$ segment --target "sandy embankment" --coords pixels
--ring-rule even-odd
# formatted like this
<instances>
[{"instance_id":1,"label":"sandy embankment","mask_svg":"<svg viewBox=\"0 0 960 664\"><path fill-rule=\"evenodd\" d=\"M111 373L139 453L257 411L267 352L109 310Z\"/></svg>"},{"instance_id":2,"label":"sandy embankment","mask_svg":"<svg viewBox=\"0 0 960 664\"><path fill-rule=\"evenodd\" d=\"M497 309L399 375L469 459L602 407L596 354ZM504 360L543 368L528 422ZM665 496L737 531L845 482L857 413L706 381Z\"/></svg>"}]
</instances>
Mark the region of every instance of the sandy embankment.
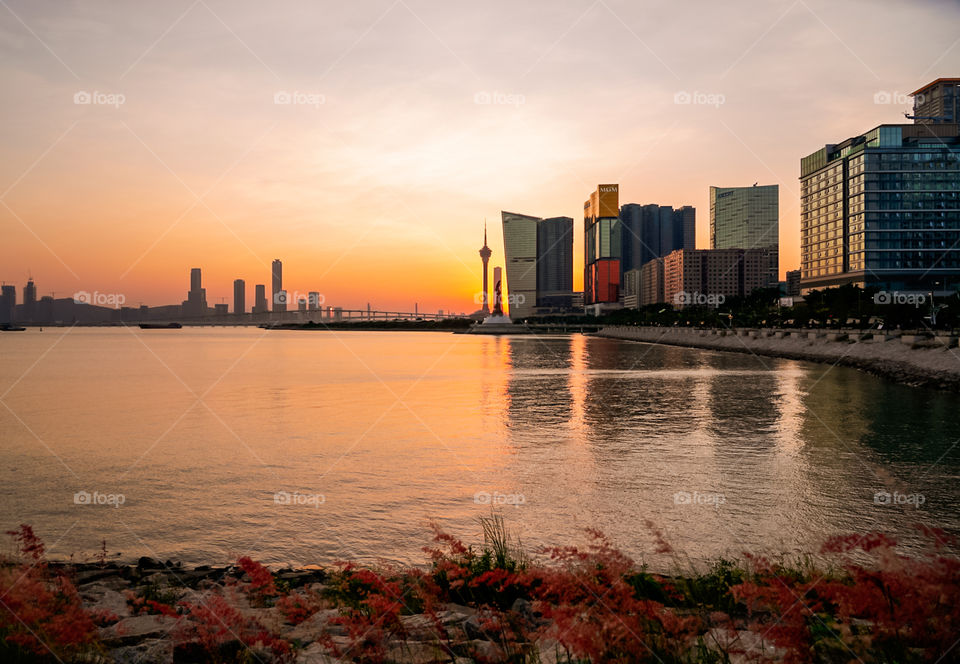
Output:
<instances>
[{"instance_id":1,"label":"sandy embankment","mask_svg":"<svg viewBox=\"0 0 960 664\"><path fill-rule=\"evenodd\" d=\"M606 326L596 336L682 346L803 360L855 368L905 384L960 392L960 351L957 347L957 333L939 332L935 335L922 332L799 329L789 330L754 328L708 329L660 327Z\"/></svg>"}]
</instances>

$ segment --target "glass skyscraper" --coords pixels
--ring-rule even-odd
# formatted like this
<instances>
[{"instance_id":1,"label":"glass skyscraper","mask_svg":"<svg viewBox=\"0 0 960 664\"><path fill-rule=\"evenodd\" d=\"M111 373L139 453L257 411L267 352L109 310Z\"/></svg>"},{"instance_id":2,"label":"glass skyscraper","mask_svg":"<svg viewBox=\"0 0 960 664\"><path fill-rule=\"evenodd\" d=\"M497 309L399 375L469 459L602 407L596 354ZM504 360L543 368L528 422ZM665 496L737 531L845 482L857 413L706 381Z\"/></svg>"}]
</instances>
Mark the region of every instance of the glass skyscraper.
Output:
<instances>
[{"instance_id":1,"label":"glass skyscraper","mask_svg":"<svg viewBox=\"0 0 960 664\"><path fill-rule=\"evenodd\" d=\"M537 227L537 288L536 305L538 309L569 310L572 306L573 280L573 219L569 217L556 217L541 220Z\"/></svg>"},{"instance_id":2,"label":"glass skyscraper","mask_svg":"<svg viewBox=\"0 0 960 664\"><path fill-rule=\"evenodd\" d=\"M769 249L772 257L768 285L775 285L779 279L779 185L760 186L756 185L745 187L710 187L710 249Z\"/></svg>"},{"instance_id":3,"label":"glass skyscraper","mask_svg":"<svg viewBox=\"0 0 960 664\"><path fill-rule=\"evenodd\" d=\"M619 192L617 184L600 184L584 204L585 267L584 282L584 307L596 315L605 309L619 308L620 286L621 235L619 213Z\"/></svg>"},{"instance_id":4,"label":"glass skyscraper","mask_svg":"<svg viewBox=\"0 0 960 664\"><path fill-rule=\"evenodd\" d=\"M953 291L960 285L960 137L957 124L918 121L914 124L883 125L837 144L830 144L801 160L801 284L803 291L850 284L893 290Z\"/></svg>"},{"instance_id":5,"label":"glass skyscraper","mask_svg":"<svg viewBox=\"0 0 960 664\"><path fill-rule=\"evenodd\" d=\"M537 313L537 309L568 309L572 306L573 274L573 219L568 217L558 217L543 219L534 216L502 211L502 218L506 269L507 303L510 317L517 319L524 318Z\"/></svg>"},{"instance_id":6,"label":"glass skyscraper","mask_svg":"<svg viewBox=\"0 0 960 664\"><path fill-rule=\"evenodd\" d=\"M671 206L665 206L654 204L643 205L631 203L621 206L620 215L622 239L621 244L621 274L637 269L654 258L661 257L679 249L695 249L695 207L689 206L675 209Z\"/></svg>"}]
</instances>

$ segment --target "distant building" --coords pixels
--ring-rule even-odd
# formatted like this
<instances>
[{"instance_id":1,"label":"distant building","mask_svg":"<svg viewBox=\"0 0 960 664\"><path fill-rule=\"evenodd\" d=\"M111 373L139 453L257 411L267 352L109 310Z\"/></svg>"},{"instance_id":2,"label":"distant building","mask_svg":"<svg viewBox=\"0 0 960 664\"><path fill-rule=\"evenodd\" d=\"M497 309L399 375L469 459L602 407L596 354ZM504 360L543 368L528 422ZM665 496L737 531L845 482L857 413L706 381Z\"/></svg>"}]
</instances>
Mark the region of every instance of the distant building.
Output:
<instances>
[{"instance_id":1,"label":"distant building","mask_svg":"<svg viewBox=\"0 0 960 664\"><path fill-rule=\"evenodd\" d=\"M665 301L664 290L664 267L665 259L661 257L649 261L640 268L639 290L640 294L640 306L646 306L652 304L661 303Z\"/></svg>"},{"instance_id":2,"label":"distant building","mask_svg":"<svg viewBox=\"0 0 960 664\"><path fill-rule=\"evenodd\" d=\"M607 310L620 308L620 278L621 236L619 214L619 189L617 184L600 184L584 204L585 269L584 278L584 291L585 309L590 313L597 315Z\"/></svg>"},{"instance_id":3,"label":"distant building","mask_svg":"<svg viewBox=\"0 0 960 664\"><path fill-rule=\"evenodd\" d=\"M624 273L622 280L623 303L625 308L630 309L639 309L641 300L640 294L641 286L641 269L633 269Z\"/></svg>"},{"instance_id":4,"label":"distant building","mask_svg":"<svg viewBox=\"0 0 960 664\"><path fill-rule=\"evenodd\" d=\"M298 312L307 312L307 298L301 297L298 301Z\"/></svg>"},{"instance_id":5,"label":"distant building","mask_svg":"<svg viewBox=\"0 0 960 664\"><path fill-rule=\"evenodd\" d=\"M771 264L774 259L772 249L757 249L678 250L663 258L663 290L661 302L680 308L688 306L705 306L716 307L722 304L727 298L748 295L758 289L771 287L769 277Z\"/></svg>"},{"instance_id":6,"label":"distant building","mask_svg":"<svg viewBox=\"0 0 960 664\"><path fill-rule=\"evenodd\" d=\"M265 313L269 312L268 304L265 292L265 284L255 284L255 299L252 312L256 314Z\"/></svg>"},{"instance_id":7,"label":"distant building","mask_svg":"<svg viewBox=\"0 0 960 664\"><path fill-rule=\"evenodd\" d=\"M573 271L573 219L569 217L544 218L503 211L502 217L509 311L512 318L524 318L539 312L569 311L572 306Z\"/></svg>"},{"instance_id":8,"label":"distant building","mask_svg":"<svg viewBox=\"0 0 960 664\"><path fill-rule=\"evenodd\" d=\"M192 268L190 275L190 288L187 299L182 304L182 312L185 317L199 317L206 316L208 312L205 289L202 287L201 268Z\"/></svg>"},{"instance_id":9,"label":"distant building","mask_svg":"<svg viewBox=\"0 0 960 664\"><path fill-rule=\"evenodd\" d=\"M214 306L214 312L216 316L226 316L229 312L229 308L227 303L216 303Z\"/></svg>"},{"instance_id":10,"label":"distant building","mask_svg":"<svg viewBox=\"0 0 960 664\"><path fill-rule=\"evenodd\" d=\"M0 323L10 323L15 322L16 316L16 287L12 285L3 285L0 289Z\"/></svg>"},{"instance_id":11,"label":"distant building","mask_svg":"<svg viewBox=\"0 0 960 664\"><path fill-rule=\"evenodd\" d=\"M755 185L746 187L710 187L710 249L769 249L773 257L767 282L768 287L774 285L779 281L779 185L759 186Z\"/></svg>"},{"instance_id":12,"label":"distant building","mask_svg":"<svg viewBox=\"0 0 960 664\"><path fill-rule=\"evenodd\" d=\"M786 282L785 295L790 296L799 296L801 293L801 269L788 271L786 273Z\"/></svg>"},{"instance_id":13,"label":"distant building","mask_svg":"<svg viewBox=\"0 0 960 664\"><path fill-rule=\"evenodd\" d=\"M315 311L319 310L321 303L321 297L319 292L312 291L308 293L308 307L310 311ZM369 312L370 306L368 303L368 314Z\"/></svg>"},{"instance_id":14,"label":"distant building","mask_svg":"<svg viewBox=\"0 0 960 664\"><path fill-rule=\"evenodd\" d=\"M26 321L34 321L37 315L37 294L36 287L33 280L29 279L23 289L23 316Z\"/></svg>"},{"instance_id":15,"label":"distant building","mask_svg":"<svg viewBox=\"0 0 960 664\"><path fill-rule=\"evenodd\" d=\"M569 311L572 306L573 280L573 219L569 217L554 217L541 220L537 226L537 251L536 306L538 310L559 311Z\"/></svg>"},{"instance_id":16,"label":"distant building","mask_svg":"<svg viewBox=\"0 0 960 664\"><path fill-rule=\"evenodd\" d=\"M960 284L960 135L958 125L917 118L915 124L880 125L865 133L825 147L801 160L801 292L848 284L891 290L953 292ZM955 85L952 90L942 82L918 90L940 89L939 101L927 100L915 107L931 117L956 112Z\"/></svg>"},{"instance_id":17,"label":"distant building","mask_svg":"<svg viewBox=\"0 0 960 664\"><path fill-rule=\"evenodd\" d=\"M960 78L940 78L912 93L914 99L913 116L908 116L918 124L947 124L960 122Z\"/></svg>"},{"instance_id":18,"label":"distant building","mask_svg":"<svg viewBox=\"0 0 960 664\"><path fill-rule=\"evenodd\" d=\"M482 262L482 283L481 306L480 311L482 315L487 315L490 313L489 300L488 272L488 263L493 251L487 245L487 237L486 220L484 226L484 243L479 252Z\"/></svg>"},{"instance_id":19,"label":"distant building","mask_svg":"<svg viewBox=\"0 0 960 664\"><path fill-rule=\"evenodd\" d=\"M281 299L280 295L283 291L282 280L282 263L280 259L274 259L271 266L272 286L271 306L273 311L278 312L282 312L286 311L287 304L285 294Z\"/></svg>"},{"instance_id":20,"label":"distant building","mask_svg":"<svg viewBox=\"0 0 960 664\"><path fill-rule=\"evenodd\" d=\"M234 288L234 313L239 314L243 314L246 312L245 305L245 281L241 279L236 279L233 284Z\"/></svg>"},{"instance_id":21,"label":"distant building","mask_svg":"<svg viewBox=\"0 0 960 664\"><path fill-rule=\"evenodd\" d=\"M686 206L676 209L672 207L653 204L644 205L629 203L621 206L619 216L621 224L621 270L622 274L639 268L647 262L655 258L664 256L678 249L695 249L696 212L694 207Z\"/></svg>"}]
</instances>

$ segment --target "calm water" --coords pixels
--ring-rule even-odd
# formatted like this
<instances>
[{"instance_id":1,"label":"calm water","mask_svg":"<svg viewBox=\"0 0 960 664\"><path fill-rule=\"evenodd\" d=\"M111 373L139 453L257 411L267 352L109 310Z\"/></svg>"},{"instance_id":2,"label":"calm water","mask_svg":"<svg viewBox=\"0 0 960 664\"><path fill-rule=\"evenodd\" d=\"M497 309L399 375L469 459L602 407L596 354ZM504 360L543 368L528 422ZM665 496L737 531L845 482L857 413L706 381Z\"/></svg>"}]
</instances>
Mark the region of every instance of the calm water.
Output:
<instances>
[{"instance_id":1,"label":"calm water","mask_svg":"<svg viewBox=\"0 0 960 664\"><path fill-rule=\"evenodd\" d=\"M272 331L239 328L160 331L50 328L0 336L0 527L32 523L58 556L90 556L105 537L110 553L180 559L187 563L222 563L246 553L272 564L323 563L345 558L422 563L431 521L476 542L486 494L507 502L504 515L528 548L582 542L586 527L600 528L633 555L659 566L644 519L658 523L674 546L695 561L752 550L814 550L827 534L881 529L906 534L917 521L960 532L960 396L898 386L846 368L584 337L502 338L426 333ZM922 507L875 505L876 491L922 496ZM75 492L122 497L123 505L75 504ZM291 504L276 504L277 492L291 494Z\"/></svg>"}]
</instances>

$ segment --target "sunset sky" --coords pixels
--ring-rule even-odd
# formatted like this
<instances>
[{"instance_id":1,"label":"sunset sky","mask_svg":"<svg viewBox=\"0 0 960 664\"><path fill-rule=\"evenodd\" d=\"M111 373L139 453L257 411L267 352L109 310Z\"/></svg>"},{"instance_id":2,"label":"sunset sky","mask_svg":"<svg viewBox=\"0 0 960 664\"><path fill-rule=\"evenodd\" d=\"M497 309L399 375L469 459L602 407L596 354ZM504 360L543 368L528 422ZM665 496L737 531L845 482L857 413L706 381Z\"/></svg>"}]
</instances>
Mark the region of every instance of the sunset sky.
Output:
<instances>
[{"instance_id":1,"label":"sunset sky","mask_svg":"<svg viewBox=\"0 0 960 664\"><path fill-rule=\"evenodd\" d=\"M21 288L31 272L42 295L68 296L79 290L123 294L128 305L178 303L186 297L190 267L202 267L209 304L232 301L232 279L246 279L248 307L257 283L269 284L270 260L282 258L287 291L321 291L329 304L347 307L467 311L475 310L484 217L488 222L493 265L503 265L499 211L575 218L575 288L582 287L582 204L599 182L620 183L620 201L697 207L699 248L708 246L708 186L780 184L781 270L799 267L798 171L800 157L883 123L906 122L907 94L938 77L960 75L960 3L794 0L766 2L427 2L420 0L261 3L214 0L115 3L5 0L0 5L0 84L3 90L0 172L0 279ZM675 103L679 92L699 103Z\"/></svg>"}]
</instances>

